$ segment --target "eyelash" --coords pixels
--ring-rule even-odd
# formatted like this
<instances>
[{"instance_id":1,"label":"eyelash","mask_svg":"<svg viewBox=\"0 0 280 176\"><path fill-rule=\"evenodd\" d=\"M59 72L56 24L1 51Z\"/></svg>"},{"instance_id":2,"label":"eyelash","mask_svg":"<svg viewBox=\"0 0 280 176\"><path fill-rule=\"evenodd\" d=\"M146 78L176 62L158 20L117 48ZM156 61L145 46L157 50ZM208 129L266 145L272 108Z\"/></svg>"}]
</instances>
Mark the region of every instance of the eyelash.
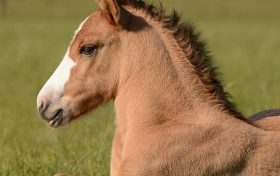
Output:
<instances>
[{"instance_id":1,"label":"eyelash","mask_svg":"<svg viewBox=\"0 0 280 176\"><path fill-rule=\"evenodd\" d=\"M80 49L80 51L79 49L80 54L87 56L92 56L97 52L97 48L99 48L95 45L91 44L86 44L88 45L83 45Z\"/></svg>"}]
</instances>

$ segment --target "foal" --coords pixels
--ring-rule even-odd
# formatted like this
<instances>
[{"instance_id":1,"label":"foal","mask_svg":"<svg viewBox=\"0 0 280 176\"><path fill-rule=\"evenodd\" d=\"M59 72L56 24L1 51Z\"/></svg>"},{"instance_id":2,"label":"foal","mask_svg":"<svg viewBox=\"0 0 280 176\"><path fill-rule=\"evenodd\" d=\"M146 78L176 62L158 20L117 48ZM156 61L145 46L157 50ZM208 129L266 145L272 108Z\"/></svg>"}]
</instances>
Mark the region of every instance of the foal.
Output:
<instances>
[{"instance_id":1,"label":"foal","mask_svg":"<svg viewBox=\"0 0 280 176\"><path fill-rule=\"evenodd\" d=\"M248 121L255 125L255 126L268 131L280 131L280 125L279 127L280 121L280 109L271 109L273 110L269 110L263 111L249 117L248 116Z\"/></svg>"},{"instance_id":2,"label":"foal","mask_svg":"<svg viewBox=\"0 0 280 176\"><path fill-rule=\"evenodd\" d=\"M162 8L156 8L140 0L98 0L99 10L88 17L79 27L60 65L39 93L37 102L39 110L43 117L53 127L58 127L66 124L97 106L112 99L114 100L116 112L116 129L112 148L111 169L111 176L174 176L197 175L280 175L280 133L261 130L248 123L241 114L237 112L229 101L220 83L216 78L215 70L211 65L211 61L203 43L198 40L198 36L193 31L192 25L179 24L179 18L175 12L170 16L166 16Z\"/></svg>"}]
</instances>

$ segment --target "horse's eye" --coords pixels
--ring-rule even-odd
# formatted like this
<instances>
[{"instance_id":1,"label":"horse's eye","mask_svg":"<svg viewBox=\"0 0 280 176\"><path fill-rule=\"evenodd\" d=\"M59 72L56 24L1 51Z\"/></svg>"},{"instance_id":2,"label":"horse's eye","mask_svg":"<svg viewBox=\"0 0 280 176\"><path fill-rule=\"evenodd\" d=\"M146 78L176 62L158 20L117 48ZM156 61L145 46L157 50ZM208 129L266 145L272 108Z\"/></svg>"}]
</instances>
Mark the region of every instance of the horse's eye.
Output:
<instances>
[{"instance_id":1,"label":"horse's eye","mask_svg":"<svg viewBox=\"0 0 280 176\"><path fill-rule=\"evenodd\" d=\"M96 53L97 49L98 48L94 45L88 44L90 45L85 45L81 47L79 52L81 52L79 53L87 56L91 56Z\"/></svg>"}]
</instances>

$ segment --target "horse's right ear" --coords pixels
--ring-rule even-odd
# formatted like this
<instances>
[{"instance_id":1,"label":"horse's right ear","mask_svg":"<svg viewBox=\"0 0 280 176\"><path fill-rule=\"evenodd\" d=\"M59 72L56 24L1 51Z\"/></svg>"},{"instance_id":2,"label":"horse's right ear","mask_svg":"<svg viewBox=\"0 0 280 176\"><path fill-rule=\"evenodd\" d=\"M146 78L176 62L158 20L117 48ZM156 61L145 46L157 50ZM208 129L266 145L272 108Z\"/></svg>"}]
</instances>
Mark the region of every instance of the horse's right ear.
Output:
<instances>
[{"instance_id":1,"label":"horse's right ear","mask_svg":"<svg viewBox=\"0 0 280 176\"><path fill-rule=\"evenodd\" d=\"M118 0L97 0L99 8L104 16L108 21L110 24L115 25L119 25L120 23L121 13L121 9L117 1Z\"/></svg>"}]
</instances>

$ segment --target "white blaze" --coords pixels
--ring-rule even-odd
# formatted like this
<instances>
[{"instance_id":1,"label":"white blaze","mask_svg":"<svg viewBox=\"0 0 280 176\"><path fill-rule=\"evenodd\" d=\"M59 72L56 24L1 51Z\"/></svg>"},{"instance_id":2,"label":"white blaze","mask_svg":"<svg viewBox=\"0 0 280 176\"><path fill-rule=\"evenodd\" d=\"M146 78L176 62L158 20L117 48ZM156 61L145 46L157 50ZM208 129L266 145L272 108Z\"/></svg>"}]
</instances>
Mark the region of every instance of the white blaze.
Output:
<instances>
[{"instance_id":1,"label":"white blaze","mask_svg":"<svg viewBox=\"0 0 280 176\"><path fill-rule=\"evenodd\" d=\"M37 103L39 107L41 103L41 101L40 103L41 98L46 99L51 102L56 102L63 94L64 87L66 82L69 80L71 68L75 66L75 62L70 58L69 53L69 48L63 59L56 70L55 71L43 87L39 93Z\"/></svg>"},{"instance_id":2,"label":"white blaze","mask_svg":"<svg viewBox=\"0 0 280 176\"><path fill-rule=\"evenodd\" d=\"M56 70L55 71L40 91L37 98L37 104L38 108L41 105L42 101L47 101L51 103L58 101L63 95L64 87L65 87L65 83L69 80L70 74L71 69L75 66L75 63L71 57L70 59L70 47L69 47L63 59ZM86 18L80 25L78 29L75 32L73 39L71 43L75 40L76 36L82 28L85 22L88 18Z\"/></svg>"}]
</instances>

